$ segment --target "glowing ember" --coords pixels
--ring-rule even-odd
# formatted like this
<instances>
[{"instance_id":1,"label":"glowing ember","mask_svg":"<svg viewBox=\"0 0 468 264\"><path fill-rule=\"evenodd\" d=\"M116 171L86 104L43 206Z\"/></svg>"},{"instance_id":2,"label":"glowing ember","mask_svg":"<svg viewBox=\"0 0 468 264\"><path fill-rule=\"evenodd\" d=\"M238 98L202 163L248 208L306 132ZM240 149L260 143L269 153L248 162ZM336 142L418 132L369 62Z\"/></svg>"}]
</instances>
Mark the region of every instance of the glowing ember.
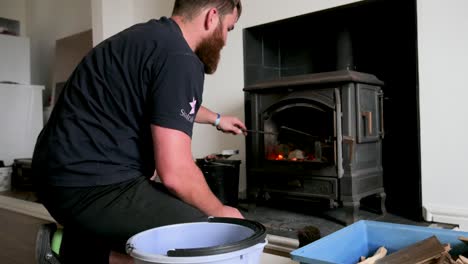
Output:
<instances>
[{"instance_id":1,"label":"glowing ember","mask_svg":"<svg viewBox=\"0 0 468 264\"><path fill-rule=\"evenodd\" d=\"M323 156L322 153L324 146L321 142L317 142L313 148L309 146L305 148L298 148L291 144L267 145L265 148L265 155L267 160L275 161L304 162L327 162L328 158ZM327 144L326 146L330 148Z\"/></svg>"}]
</instances>

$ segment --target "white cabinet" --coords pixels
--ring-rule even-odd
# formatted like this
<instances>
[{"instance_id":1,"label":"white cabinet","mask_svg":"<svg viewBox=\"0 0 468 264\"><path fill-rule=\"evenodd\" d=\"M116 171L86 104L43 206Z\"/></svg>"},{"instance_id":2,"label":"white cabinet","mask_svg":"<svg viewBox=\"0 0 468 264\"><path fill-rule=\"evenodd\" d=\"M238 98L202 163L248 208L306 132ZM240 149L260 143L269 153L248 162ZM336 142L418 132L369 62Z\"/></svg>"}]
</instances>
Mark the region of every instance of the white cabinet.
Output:
<instances>
[{"instance_id":1,"label":"white cabinet","mask_svg":"<svg viewBox=\"0 0 468 264\"><path fill-rule=\"evenodd\" d=\"M42 96L43 86L31 85L0 84L0 160L4 160L6 165L12 164L14 158L31 158L36 140L39 133L43 126L43 117Z\"/></svg>"},{"instance_id":2,"label":"white cabinet","mask_svg":"<svg viewBox=\"0 0 468 264\"><path fill-rule=\"evenodd\" d=\"M30 60L30 42L29 38L6 35L0 34L0 81L7 81L14 82L22 84L29 84L31 79Z\"/></svg>"}]
</instances>

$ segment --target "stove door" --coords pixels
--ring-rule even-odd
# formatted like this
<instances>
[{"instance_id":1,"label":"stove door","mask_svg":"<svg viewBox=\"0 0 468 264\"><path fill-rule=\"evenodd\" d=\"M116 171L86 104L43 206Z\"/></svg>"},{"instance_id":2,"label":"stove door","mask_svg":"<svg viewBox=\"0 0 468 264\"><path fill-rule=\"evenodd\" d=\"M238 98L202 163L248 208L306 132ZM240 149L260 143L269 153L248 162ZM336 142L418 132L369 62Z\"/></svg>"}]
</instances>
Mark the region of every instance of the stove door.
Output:
<instances>
[{"instance_id":1,"label":"stove door","mask_svg":"<svg viewBox=\"0 0 468 264\"><path fill-rule=\"evenodd\" d=\"M357 137L358 143L373 142L379 141L383 134L382 122L381 117L381 102L380 98L382 93L380 87L364 84L358 84L356 89L357 111Z\"/></svg>"},{"instance_id":2,"label":"stove door","mask_svg":"<svg viewBox=\"0 0 468 264\"><path fill-rule=\"evenodd\" d=\"M263 129L271 133L264 134L264 158L270 161L293 162L301 162L314 163L323 166L335 165L335 138L334 115L333 109L320 104L311 100L286 100L274 106L264 113L264 118Z\"/></svg>"}]
</instances>

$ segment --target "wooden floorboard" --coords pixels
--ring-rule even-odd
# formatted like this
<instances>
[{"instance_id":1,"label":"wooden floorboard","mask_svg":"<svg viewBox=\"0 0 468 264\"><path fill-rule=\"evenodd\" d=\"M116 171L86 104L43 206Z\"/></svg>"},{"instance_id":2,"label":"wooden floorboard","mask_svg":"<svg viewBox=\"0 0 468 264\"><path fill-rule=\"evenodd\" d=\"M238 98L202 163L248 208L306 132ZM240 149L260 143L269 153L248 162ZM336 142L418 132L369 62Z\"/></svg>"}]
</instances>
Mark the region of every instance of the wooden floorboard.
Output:
<instances>
[{"instance_id":1,"label":"wooden floorboard","mask_svg":"<svg viewBox=\"0 0 468 264\"><path fill-rule=\"evenodd\" d=\"M35 264L35 246L36 234L41 224L48 222L48 221L25 215L0 208L0 263L5 264Z\"/></svg>"}]
</instances>

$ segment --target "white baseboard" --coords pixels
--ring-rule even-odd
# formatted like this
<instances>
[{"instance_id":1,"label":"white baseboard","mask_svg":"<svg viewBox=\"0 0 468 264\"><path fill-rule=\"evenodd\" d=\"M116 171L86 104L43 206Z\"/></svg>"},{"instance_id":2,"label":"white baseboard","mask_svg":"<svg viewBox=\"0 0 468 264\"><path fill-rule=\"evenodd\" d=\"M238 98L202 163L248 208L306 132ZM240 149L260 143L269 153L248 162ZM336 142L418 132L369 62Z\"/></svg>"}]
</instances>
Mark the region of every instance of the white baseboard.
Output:
<instances>
[{"instance_id":1,"label":"white baseboard","mask_svg":"<svg viewBox=\"0 0 468 264\"><path fill-rule=\"evenodd\" d=\"M424 206L424 216L426 221L433 222L445 223L459 225L459 229L463 231L468 231L468 209L464 208L457 208L442 206L432 205Z\"/></svg>"},{"instance_id":2,"label":"white baseboard","mask_svg":"<svg viewBox=\"0 0 468 264\"><path fill-rule=\"evenodd\" d=\"M41 219L48 221L55 222L55 221L42 204L10 197L0 195L0 208L12 211L23 214Z\"/></svg>"}]
</instances>

